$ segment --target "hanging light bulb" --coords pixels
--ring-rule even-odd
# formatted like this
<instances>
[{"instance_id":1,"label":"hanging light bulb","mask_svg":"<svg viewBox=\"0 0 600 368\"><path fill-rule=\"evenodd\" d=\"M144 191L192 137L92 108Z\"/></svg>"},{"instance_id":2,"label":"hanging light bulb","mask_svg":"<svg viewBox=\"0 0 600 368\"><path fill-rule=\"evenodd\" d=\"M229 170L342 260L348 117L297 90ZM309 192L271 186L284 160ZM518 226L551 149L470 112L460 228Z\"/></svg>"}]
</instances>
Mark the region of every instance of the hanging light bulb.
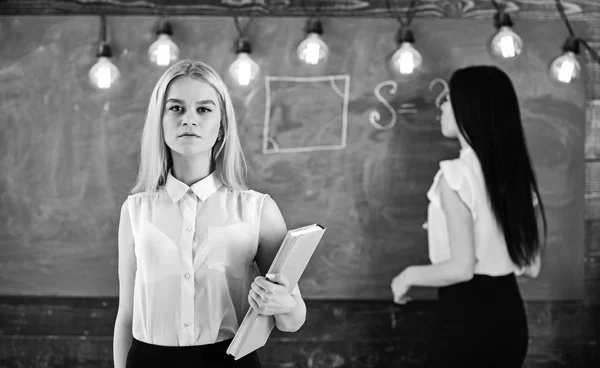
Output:
<instances>
[{"instance_id":1,"label":"hanging light bulb","mask_svg":"<svg viewBox=\"0 0 600 368\"><path fill-rule=\"evenodd\" d=\"M321 62L325 62L328 56L329 48L320 36L323 34L323 29L321 21L316 18L310 18L306 24L306 30L307 36L299 45L297 49L297 54L300 60L310 65L316 65Z\"/></svg>"},{"instance_id":2,"label":"hanging light bulb","mask_svg":"<svg viewBox=\"0 0 600 368\"><path fill-rule=\"evenodd\" d=\"M229 72L234 81L241 86L247 86L255 79L259 72L259 66L249 55L251 52L251 44L245 39L242 38L238 40L236 52L237 54L237 59L233 62L229 68Z\"/></svg>"},{"instance_id":3,"label":"hanging light bulb","mask_svg":"<svg viewBox=\"0 0 600 368\"><path fill-rule=\"evenodd\" d=\"M581 67L575 56L580 52L579 40L577 37L571 36L565 42L563 46L563 54L552 61L550 68L550 75L555 80L562 83L569 83L574 80L578 79L581 72Z\"/></svg>"},{"instance_id":4,"label":"hanging light bulb","mask_svg":"<svg viewBox=\"0 0 600 368\"><path fill-rule=\"evenodd\" d=\"M110 60L111 55L109 45L104 44L98 54L97 53L98 60L92 67L89 72L89 77L92 84L100 89L107 89L112 86L120 75L118 68Z\"/></svg>"},{"instance_id":5,"label":"hanging light bulb","mask_svg":"<svg viewBox=\"0 0 600 368\"><path fill-rule=\"evenodd\" d=\"M420 69L423 59L420 53L413 46L415 41L413 32L409 29L404 30L402 27L398 32L395 40L400 43L400 47L396 50L391 59L391 66L394 71L404 75L409 75Z\"/></svg>"},{"instance_id":6,"label":"hanging light bulb","mask_svg":"<svg viewBox=\"0 0 600 368\"><path fill-rule=\"evenodd\" d=\"M523 41L512 29L513 23L508 13L499 10L494 17L494 24L498 31L491 41L490 46L492 54L495 56L507 59L515 58L522 52L523 46Z\"/></svg>"},{"instance_id":7,"label":"hanging light bulb","mask_svg":"<svg viewBox=\"0 0 600 368\"><path fill-rule=\"evenodd\" d=\"M89 71L88 76L92 85L100 89L109 89L116 81L120 74L118 69L111 61L112 54L110 46L106 40L106 21L103 15L101 18L101 40L99 44L98 51L96 55L98 59Z\"/></svg>"},{"instance_id":8,"label":"hanging light bulb","mask_svg":"<svg viewBox=\"0 0 600 368\"><path fill-rule=\"evenodd\" d=\"M506 59L510 59L515 57L519 55L522 51L523 45L522 40L511 28L507 26L502 26L499 30L496 35L492 38L491 45L491 49L493 54L501 57Z\"/></svg>"},{"instance_id":9,"label":"hanging light bulb","mask_svg":"<svg viewBox=\"0 0 600 368\"><path fill-rule=\"evenodd\" d=\"M172 28L169 22L161 18L157 32L157 39L149 46L148 53L149 57L152 62L160 66L166 66L179 58L179 48L172 40L170 36L172 35Z\"/></svg>"}]
</instances>

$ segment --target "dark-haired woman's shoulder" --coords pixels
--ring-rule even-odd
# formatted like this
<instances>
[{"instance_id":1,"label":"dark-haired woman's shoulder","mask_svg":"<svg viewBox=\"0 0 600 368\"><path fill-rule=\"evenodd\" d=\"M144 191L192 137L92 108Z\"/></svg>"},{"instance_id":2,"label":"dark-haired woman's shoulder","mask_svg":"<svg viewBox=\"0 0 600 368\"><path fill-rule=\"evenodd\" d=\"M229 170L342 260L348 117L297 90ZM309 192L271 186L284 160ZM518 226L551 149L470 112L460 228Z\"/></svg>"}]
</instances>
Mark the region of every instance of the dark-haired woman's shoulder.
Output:
<instances>
[{"instance_id":1,"label":"dark-haired woman's shoulder","mask_svg":"<svg viewBox=\"0 0 600 368\"><path fill-rule=\"evenodd\" d=\"M475 174L471 163L463 157L453 159L440 161L437 175L443 176L450 186L452 188L456 190L462 186L472 187Z\"/></svg>"},{"instance_id":2,"label":"dark-haired woman's shoulder","mask_svg":"<svg viewBox=\"0 0 600 368\"><path fill-rule=\"evenodd\" d=\"M440 207L441 207L441 192L440 183L443 178L450 188L455 191L471 211L473 218L476 218L477 188L473 173L469 166L462 157L454 159L444 160L439 163L439 169L435 176L432 184L426 195L431 202Z\"/></svg>"}]
</instances>

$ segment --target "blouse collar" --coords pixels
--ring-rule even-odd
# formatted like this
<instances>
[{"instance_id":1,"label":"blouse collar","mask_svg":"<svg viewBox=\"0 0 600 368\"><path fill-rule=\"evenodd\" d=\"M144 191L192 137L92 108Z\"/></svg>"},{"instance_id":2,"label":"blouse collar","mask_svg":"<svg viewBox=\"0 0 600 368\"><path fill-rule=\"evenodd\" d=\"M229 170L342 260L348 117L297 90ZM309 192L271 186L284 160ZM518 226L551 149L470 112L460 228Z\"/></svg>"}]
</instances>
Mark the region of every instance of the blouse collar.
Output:
<instances>
[{"instance_id":1,"label":"blouse collar","mask_svg":"<svg viewBox=\"0 0 600 368\"><path fill-rule=\"evenodd\" d=\"M173 202L174 203L178 202L190 189L200 200L204 201L219 189L222 185L221 181L217 177L214 171L206 177L195 183L190 187L173 176L170 169L169 171L165 186L168 193Z\"/></svg>"}]
</instances>

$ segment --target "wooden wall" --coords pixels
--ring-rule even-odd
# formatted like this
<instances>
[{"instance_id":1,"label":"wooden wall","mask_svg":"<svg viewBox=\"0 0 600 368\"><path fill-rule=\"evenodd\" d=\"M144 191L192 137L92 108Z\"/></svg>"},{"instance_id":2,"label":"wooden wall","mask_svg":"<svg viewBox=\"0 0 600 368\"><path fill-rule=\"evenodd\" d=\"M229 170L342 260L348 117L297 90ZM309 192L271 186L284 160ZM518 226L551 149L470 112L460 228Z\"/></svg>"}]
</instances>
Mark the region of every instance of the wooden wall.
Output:
<instances>
[{"instance_id":1,"label":"wooden wall","mask_svg":"<svg viewBox=\"0 0 600 368\"><path fill-rule=\"evenodd\" d=\"M435 302L419 301L400 306L385 302L331 301L307 301L307 322L298 332L291 334L274 331L266 346L258 351L265 368L303 367L312 368L376 368L421 367L435 318ZM1 297L0 302L0 368L49 367L98 368L112 367L112 333L118 303L116 299L87 298L17 297ZM530 343L525 368L596 368L600 362L600 305L583 305L578 302L528 302L527 307L530 335Z\"/></svg>"},{"instance_id":2,"label":"wooden wall","mask_svg":"<svg viewBox=\"0 0 600 368\"><path fill-rule=\"evenodd\" d=\"M95 14L118 15L194 15L229 16L235 13L242 16L307 16L317 12L324 17L337 16L390 18L394 16L388 5L388 0L140 0L5 0L1 2L0 15L86 15ZM496 12L491 0L417 0L415 8L417 17L428 18L491 18ZM559 14L556 10L555 0L498 0L499 5L504 6L517 19L560 19ZM600 11L595 0L561 0L570 19L589 20L598 19ZM409 8L412 0L391 0L390 4L404 14Z\"/></svg>"},{"instance_id":3,"label":"wooden wall","mask_svg":"<svg viewBox=\"0 0 600 368\"><path fill-rule=\"evenodd\" d=\"M384 302L308 301L308 322L297 334L275 333L267 346L260 351L265 367L418 367L421 361L435 313L435 302L416 302L403 307ZM582 302L530 302L526 304L530 325L531 341L526 367L596 367L600 365L600 174L600 66L589 61L586 87L587 109L586 155L585 286L585 296ZM112 367L112 331L117 303L115 298L73 298L0 296L0 367ZM156 4L169 3L168 10L173 13L224 15L230 10L221 4L239 5L241 14L304 15L300 1L266 1L251 5L244 1L211 2L211 6L198 6L192 0L164 1L125 1L103 0L88 2L74 0L24 1L0 1L0 15L61 14L91 14L124 12L130 14L158 14ZM440 1L420 1L419 17L490 18L494 13L488 1ZM600 51L600 3L594 0L564 1L571 18L585 21L588 25L587 39ZM329 1L328 15L375 16L388 16L384 0L373 2L349 1ZM514 19L557 19L552 0L542 1L514 1L508 3L515 11ZM407 0L398 3L407 4Z\"/></svg>"}]
</instances>

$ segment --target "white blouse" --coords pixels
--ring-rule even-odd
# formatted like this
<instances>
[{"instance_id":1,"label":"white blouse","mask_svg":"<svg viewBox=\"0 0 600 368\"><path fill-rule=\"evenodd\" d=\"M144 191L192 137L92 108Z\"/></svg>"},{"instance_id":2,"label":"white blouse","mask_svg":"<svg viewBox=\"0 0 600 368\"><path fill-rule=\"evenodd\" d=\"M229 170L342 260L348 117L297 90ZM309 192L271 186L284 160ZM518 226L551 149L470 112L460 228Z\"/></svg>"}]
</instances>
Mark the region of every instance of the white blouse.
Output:
<instances>
[{"instance_id":1,"label":"white blouse","mask_svg":"<svg viewBox=\"0 0 600 368\"><path fill-rule=\"evenodd\" d=\"M165 186L155 192L130 195L127 200L133 235L137 268L135 278L132 334L135 338L146 343L167 346L185 346L209 344L232 338L250 306L247 299L251 284L259 273L254 260L258 245L261 210L266 195L252 190L236 191L222 185L214 173L189 187L169 174Z\"/></svg>"},{"instance_id":2,"label":"white blouse","mask_svg":"<svg viewBox=\"0 0 600 368\"><path fill-rule=\"evenodd\" d=\"M503 233L496 221L488 198L483 175L478 158L471 147L466 147L461 150L459 158L452 160L441 161L439 170L435 176L433 183L427 194L429 199L427 229L428 233L429 255L431 262L435 264L449 259L451 255L446 219L446 215L442 209L439 184L442 174L448 184L459 196L471 211L474 227L475 256L476 260L475 273L493 276L505 275L512 273L522 274L522 271L510 259Z\"/></svg>"}]
</instances>

